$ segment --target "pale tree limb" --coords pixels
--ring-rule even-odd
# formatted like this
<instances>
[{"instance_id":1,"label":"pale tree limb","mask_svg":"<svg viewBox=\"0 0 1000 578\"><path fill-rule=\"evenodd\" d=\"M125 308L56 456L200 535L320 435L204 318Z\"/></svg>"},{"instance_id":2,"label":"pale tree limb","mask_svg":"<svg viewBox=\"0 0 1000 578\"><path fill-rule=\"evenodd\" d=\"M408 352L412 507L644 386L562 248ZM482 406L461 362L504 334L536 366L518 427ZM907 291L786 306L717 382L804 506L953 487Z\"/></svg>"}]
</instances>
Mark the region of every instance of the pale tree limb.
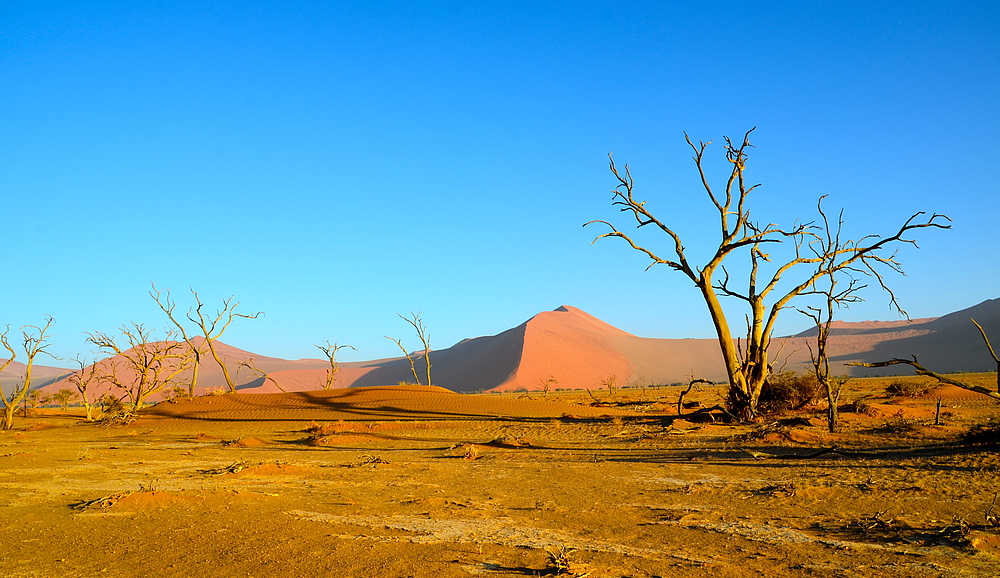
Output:
<instances>
[{"instance_id":1,"label":"pale tree limb","mask_svg":"<svg viewBox=\"0 0 1000 578\"><path fill-rule=\"evenodd\" d=\"M988 337L986 332L980 324L974 319L970 318L979 330L988 349L992 358L997 364L997 391L1000 392L1000 359L994 350Z\"/></svg>"},{"instance_id":2,"label":"pale tree limb","mask_svg":"<svg viewBox=\"0 0 1000 578\"><path fill-rule=\"evenodd\" d=\"M253 358L249 358L249 359L239 362L239 367L243 367L263 378L266 381L271 381L283 394L288 392L280 386L277 381L264 371L256 367Z\"/></svg>"},{"instance_id":3,"label":"pale tree limb","mask_svg":"<svg viewBox=\"0 0 1000 578\"><path fill-rule=\"evenodd\" d=\"M915 355L913 360L896 358L886 361L868 363L856 362L847 364L853 366L877 368L900 364L904 364L912 366L917 374L931 377L941 382L986 395L995 399L1000 400L1000 394L982 386L962 382L934 372L925 368L919 364Z\"/></svg>"},{"instance_id":4,"label":"pale tree limb","mask_svg":"<svg viewBox=\"0 0 1000 578\"><path fill-rule=\"evenodd\" d=\"M416 385L421 385L420 379L415 368L415 364L413 359L403 345L402 346L401 340L388 336L383 336L386 338L394 342L400 349L404 354L409 363L412 374L414 377Z\"/></svg>"}]
</instances>

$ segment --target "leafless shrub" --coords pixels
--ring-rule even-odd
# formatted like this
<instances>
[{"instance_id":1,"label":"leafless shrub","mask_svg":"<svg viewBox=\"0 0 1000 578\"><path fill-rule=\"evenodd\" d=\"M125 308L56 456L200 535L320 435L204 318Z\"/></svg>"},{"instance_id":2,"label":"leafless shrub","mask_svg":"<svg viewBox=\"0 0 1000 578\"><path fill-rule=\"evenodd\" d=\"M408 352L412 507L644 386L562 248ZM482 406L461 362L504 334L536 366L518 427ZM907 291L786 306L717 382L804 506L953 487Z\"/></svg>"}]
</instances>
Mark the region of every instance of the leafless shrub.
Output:
<instances>
[{"instance_id":1,"label":"leafless shrub","mask_svg":"<svg viewBox=\"0 0 1000 578\"><path fill-rule=\"evenodd\" d=\"M373 468L379 465L388 464L389 462L385 461L379 456L366 454L359 457L347 466L353 468L368 466Z\"/></svg>"},{"instance_id":2,"label":"leafless shrub","mask_svg":"<svg viewBox=\"0 0 1000 578\"><path fill-rule=\"evenodd\" d=\"M771 375L762 388L758 406L762 412L777 412L801 409L817 400L823 393L823 388L814 374L810 373L799 374L793 371L781 371Z\"/></svg>"},{"instance_id":3,"label":"leafless shrub","mask_svg":"<svg viewBox=\"0 0 1000 578\"><path fill-rule=\"evenodd\" d=\"M925 395L930 392L930 387L924 383L916 382L905 380L898 380L889 384L886 388L886 394L892 397L902 397L915 398Z\"/></svg>"},{"instance_id":4,"label":"leafless shrub","mask_svg":"<svg viewBox=\"0 0 1000 578\"><path fill-rule=\"evenodd\" d=\"M572 556L576 551L561 545L558 549L545 549L549 557L548 565L550 574L582 578L590 575L591 571L588 565L572 560Z\"/></svg>"}]
</instances>

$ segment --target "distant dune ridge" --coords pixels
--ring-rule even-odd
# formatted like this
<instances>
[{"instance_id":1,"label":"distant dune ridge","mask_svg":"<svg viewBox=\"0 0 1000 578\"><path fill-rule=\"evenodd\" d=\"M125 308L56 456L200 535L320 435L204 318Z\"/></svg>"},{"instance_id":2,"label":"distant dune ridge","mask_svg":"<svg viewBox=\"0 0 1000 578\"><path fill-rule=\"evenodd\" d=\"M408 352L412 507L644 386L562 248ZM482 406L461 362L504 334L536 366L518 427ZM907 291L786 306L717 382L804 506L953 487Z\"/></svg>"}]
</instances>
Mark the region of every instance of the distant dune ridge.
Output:
<instances>
[{"instance_id":1,"label":"distant dune ridge","mask_svg":"<svg viewBox=\"0 0 1000 578\"><path fill-rule=\"evenodd\" d=\"M727 379L716 339L657 339L634 336L571 306L562 306L552 311L542 312L518 326L498 334L464 340L449 348L430 352L434 384L456 392L536 390L549 378L556 380L553 388L600 388L602 381L614 375L618 386L678 383L697 378L719 381ZM995 348L1000 347L1000 299L993 299L943 317L900 321L835 322L828 348L835 373L855 375L910 374L909 368L897 366L878 370L845 366L852 361L868 362L917 355L921 363L940 372L991 371L996 368L970 318L975 318L993 338ZM287 360L257 355L216 341L217 348L233 374L239 362L249 358L289 392L320 389L329 363L321 359ZM394 385L413 380L406 358L344 363L335 384L337 388ZM815 328L790 337L774 338L771 361L776 368L803 370L810 368L808 345L814 342ZM221 371L211 356L205 355L200 373L198 393L226 387ZM245 393L273 393L279 390L271 383L244 370L237 375L238 390ZM71 386L64 378L43 388L49 392ZM416 359L418 374L423 377L423 358ZM70 371L47 367L55 373Z\"/></svg>"}]
</instances>

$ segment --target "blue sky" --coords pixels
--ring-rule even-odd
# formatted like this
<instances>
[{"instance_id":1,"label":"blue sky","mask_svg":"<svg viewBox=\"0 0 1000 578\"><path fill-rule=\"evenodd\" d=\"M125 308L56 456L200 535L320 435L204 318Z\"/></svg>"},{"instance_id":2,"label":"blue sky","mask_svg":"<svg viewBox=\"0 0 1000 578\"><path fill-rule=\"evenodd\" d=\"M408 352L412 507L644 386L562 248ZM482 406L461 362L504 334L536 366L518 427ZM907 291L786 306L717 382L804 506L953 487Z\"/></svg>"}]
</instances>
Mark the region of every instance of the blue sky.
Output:
<instances>
[{"instance_id":1,"label":"blue sky","mask_svg":"<svg viewBox=\"0 0 1000 578\"><path fill-rule=\"evenodd\" d=\"M0 2L0 186L5 240L0 288L0 323L15 328L53 315L52 352L63 357L90 352L83 333L135 321L162 327L164 319L147 293L152 280L185 302L192 286L213 306L231 294L265 318L233 324L223 341L259 353L288 358L317 356L313 344L327 340L353 344L346 360L397 355L386 334L417 344L396 312L421 311L437 348L515 326L540 311L571 304L635 334L652 337L712 337L711 322L691 283L667 268L644 271L646 260L613 240L590 245L598 231L580 226L593 218L620 219L611 206L607 153L632 167L637 192L663 219L676 225L695 261L708 258L717 229L682 135L710 141L711 177L725 179L721 140L757 126L747 177L763 185L753 200L755 218L785 224L814 218L815 199L826 194L828 209L846 208L847 234L890 233L914 211L944 212L954 220L954 230L919 232L920 249L901 248L906 277L891 279L900 301L913 317L940 315L1000 296L996 235L1000 190L997 183L1000 10L994 3L679 3L662 2L420 3ZM872 290L843 319L896 319L884 295ZM809 326L806 318L788 311L778 331L796 332ZM666 240L649 234L642 239L667 250Z\"/></svg>"}]
</instances>

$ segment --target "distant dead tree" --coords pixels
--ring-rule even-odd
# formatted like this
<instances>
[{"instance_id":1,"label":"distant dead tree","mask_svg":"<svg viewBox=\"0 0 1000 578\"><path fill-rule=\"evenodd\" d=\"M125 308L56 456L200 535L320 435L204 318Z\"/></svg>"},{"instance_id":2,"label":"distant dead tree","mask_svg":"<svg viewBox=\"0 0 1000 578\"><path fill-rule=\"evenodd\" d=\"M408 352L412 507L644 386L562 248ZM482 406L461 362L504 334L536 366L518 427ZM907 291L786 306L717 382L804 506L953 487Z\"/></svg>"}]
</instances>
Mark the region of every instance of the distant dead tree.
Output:
<instances>
[{"instance_id":1,"label":"distant dead tree","mask_svg":"<svg viewBox=\"0 0 1000 578\"><path fill-rule=\"evenodd\" d=\"M245 368L251 372L256 374L261 377L266 381L270 381L282 392L287 392L281 385L266 372L256 367L253 357L239 362L239 368Z\"/></svg>"},{"instance_id":2,"label":"distant dead tree","mask_svg":"<svg viewBox=\"0 0 1000 578\"><path fill-rule=\"evenodd\" d=\"M202 310L204 305L201 301L199 295L195 290L191 289L196 305L187 315L188 319L197 325L200 329L211 354L222 370L229 392L236 393L236 385L229 372L226 365L216 349L215 341L221 337L235 318L255 319L264 314L263 312L257 312L253 314L246 314L236 313L236 309L241 303L234 301L234 295L223 301L223 307L215 312L215 317L206 317Z\"/></svg>"},{"instance_id":3,"label":"distant dead tree","mask_svg":"<svg viewBox=\"0 0 1000 578\"><path fill-rule=\"evenodd\" d=\"M934 378L940 382L986 395L1000 401L1000 391L994 391L985 387L948 377L927 369L918 363L917 356L913 355L912 359L895 358L885 361L868 363L856 362L847 364L853 366L875 368L886 367L901 364L909 365L914 368L916 374ZM998 359L985 331L973 318L973 323L979 328L988 349L995 360ZM998 384L1000 384L1000 361L998 361Z\"/></svg>"},{"instance_id":4,"label":"distant dead tree","mask_svg":"<svg viewBox=\"0 0 1000 578\"><path fill-rule=\"evenodd\" d=\"M341 366L336 360L336 355L339 350L349 348L356 351L354 347L350 345L342 345L335 343L331 345L327 340L325 345L314 344L316 348L323 352L331 367L326 370L325 381L322 388L326 390L332 389L338 372L340 371Z\"/></svg>"},{"instance_id":5,"label":"distant dead tree","mask_svg":"<svg viewBox=\"0 0 1000 578\"><path fill-rule=\"evenodd\" d=\"M547 379L545 378L539 378L539 385L543 393L543 397L547 397L547 395L550 390L554 385L558 384L558 382L554 377L554 375L550 375Z\"/></svg>"},{"instance_id":6,"label":"distant dead tree","mask_svg":"<svg viewBox=\"0 0 1000 578\"><path fill-rule=\"evenodd\" d=\"M137 413L149 397L168 388L177 386L182 373L190 368L192 357L190 351L184 342L174 340L177 334L168 330L163 340L153 340L153 331L138 323L123 324L119 329L123 339L121 343L113 336L102 332L88 333L87 341L96 346L99 350L112 356L104 365L104 370L100 378L123 393L117 399L128 399L131 413Z\"/></svg>"},{"instance_id":7,"label":"distant dead tree","mask_svg":"<svg viewBox=\"0 0 1000 578\"><path fill-rule=\"evenodd\" d=\"M402 319L412 326L423 346L423 358L425 363L426 373L427 385L431 385L431 363L429 359L430 347L430 335L423 323L420 312L414 313L411 310L410 317L396 314ZM417 373L415 362L409 352L405 349L400 340L389 336L384 336L396 344L402 350L408 361L417 386L422 384Z\"/></svg>"},{"instance_id":8,"label":"distant dead tree","mask_svg":"<svg viewBox=\"0 0 1000 578\"><path fill-rule=\"evenodd\" d=\"M152 281L150 295L167 316L170 321L178 330L183 340L191 350L192 358L192 371L190 380L187 388L189 399L194 397L198 379L202 352L184 326L174 314L177 304L172 298L169 290L159 290ZM188 310L189 317L192 310Z\"/></svg>"},{"instance_id":9,"label":"distant dead tree","mask_svg":"<svg viewBox=\"0 0 1000 578\"><path fill-rule=\"evenodd\" d=\"M100 375L98 371L98 367L96 363L88 363L78 356L74 360L79 367L78 371L71 374L67 379L78 391L86 412L86 421L93 421L93 412L96 402L90 400L90 390L92 385L96 385L100 380Z\"/></svg>"},{"instance_id":10,"label":"distant dead tree","mask_svg":"<svg viewBox=\"0 0 1000 578\"><path fill-rule=\"evenodd\" d=\"M44 353L51 356L46 350L48 346L46 334L55 321L49 315L44 326L25 325L22 329L22 343L26 356L27 361L22 380L20 384L15 386L9 395L4 394L0 386L0 397L4 404L3 430L10 430L13 426L13 418L18 404L24 401L30 390L33 366L36 358L39 354ZM14 359L14 351L7 341L7 331L5 330L0 338L0 342L11 354L11 358L0 368L0 372Z\"/></svg>"},{"instance_id":11,"label":"distant dead tree","mask_svg":"<svg viewBox=\"0 0 1000 578\"><path fill-rule=\"evenodd\" d=\"M709 183L703 163L707 142L693 143L685 133L685 139L692 150L701 184L718 213L718 225L721 234L718 246L710 249L708 261L699 267L691 263L680 235L674 228L653 214L646 202L634 198L634 182L627 164L622 175L609 155L610 169L618 183L613 192L612 205L630 215L639 229L649 226L667 235L667 254L643 244L605 220L589 221L585 226L600 222L611 230L594 238L618 237L651 260L647 269L661 263L683 274L698 288L713 320L730 384L727 399L728 407L743 420L756 419L760 394L771 373L769 351L776 320L792 299L806 291L829 272L808 268L822 262L826 255L814 253L821 228L810 222L783 229L774 223L750 220L749 195L758 185L747 185L744 174L752 128L738 144L725 137L725 153L731 167L724 189L717 193ZM947 229L947 216L935 214L923 221L924 212L917 212L906 220L895 233L883 237L873 235L843 242L838 251L834 272L849 269L864 270L888 290L883 278L883 270L903 272L892 247L898 244L916 244L907 235L914 230L929 227ZM747 332L744 351L737 345L720 297L731 297L743 302L747 310ZM748 259L744 291L733 287L725 263L742 254ZM789 255L777 262L767 249L789 248ZM785 280L785 275L792 270L806 271L793 280ZM890 304L902 311L890 290ZM685 220L685 215L672 215L674 219Z\"/></svg>"}]
</instances>

